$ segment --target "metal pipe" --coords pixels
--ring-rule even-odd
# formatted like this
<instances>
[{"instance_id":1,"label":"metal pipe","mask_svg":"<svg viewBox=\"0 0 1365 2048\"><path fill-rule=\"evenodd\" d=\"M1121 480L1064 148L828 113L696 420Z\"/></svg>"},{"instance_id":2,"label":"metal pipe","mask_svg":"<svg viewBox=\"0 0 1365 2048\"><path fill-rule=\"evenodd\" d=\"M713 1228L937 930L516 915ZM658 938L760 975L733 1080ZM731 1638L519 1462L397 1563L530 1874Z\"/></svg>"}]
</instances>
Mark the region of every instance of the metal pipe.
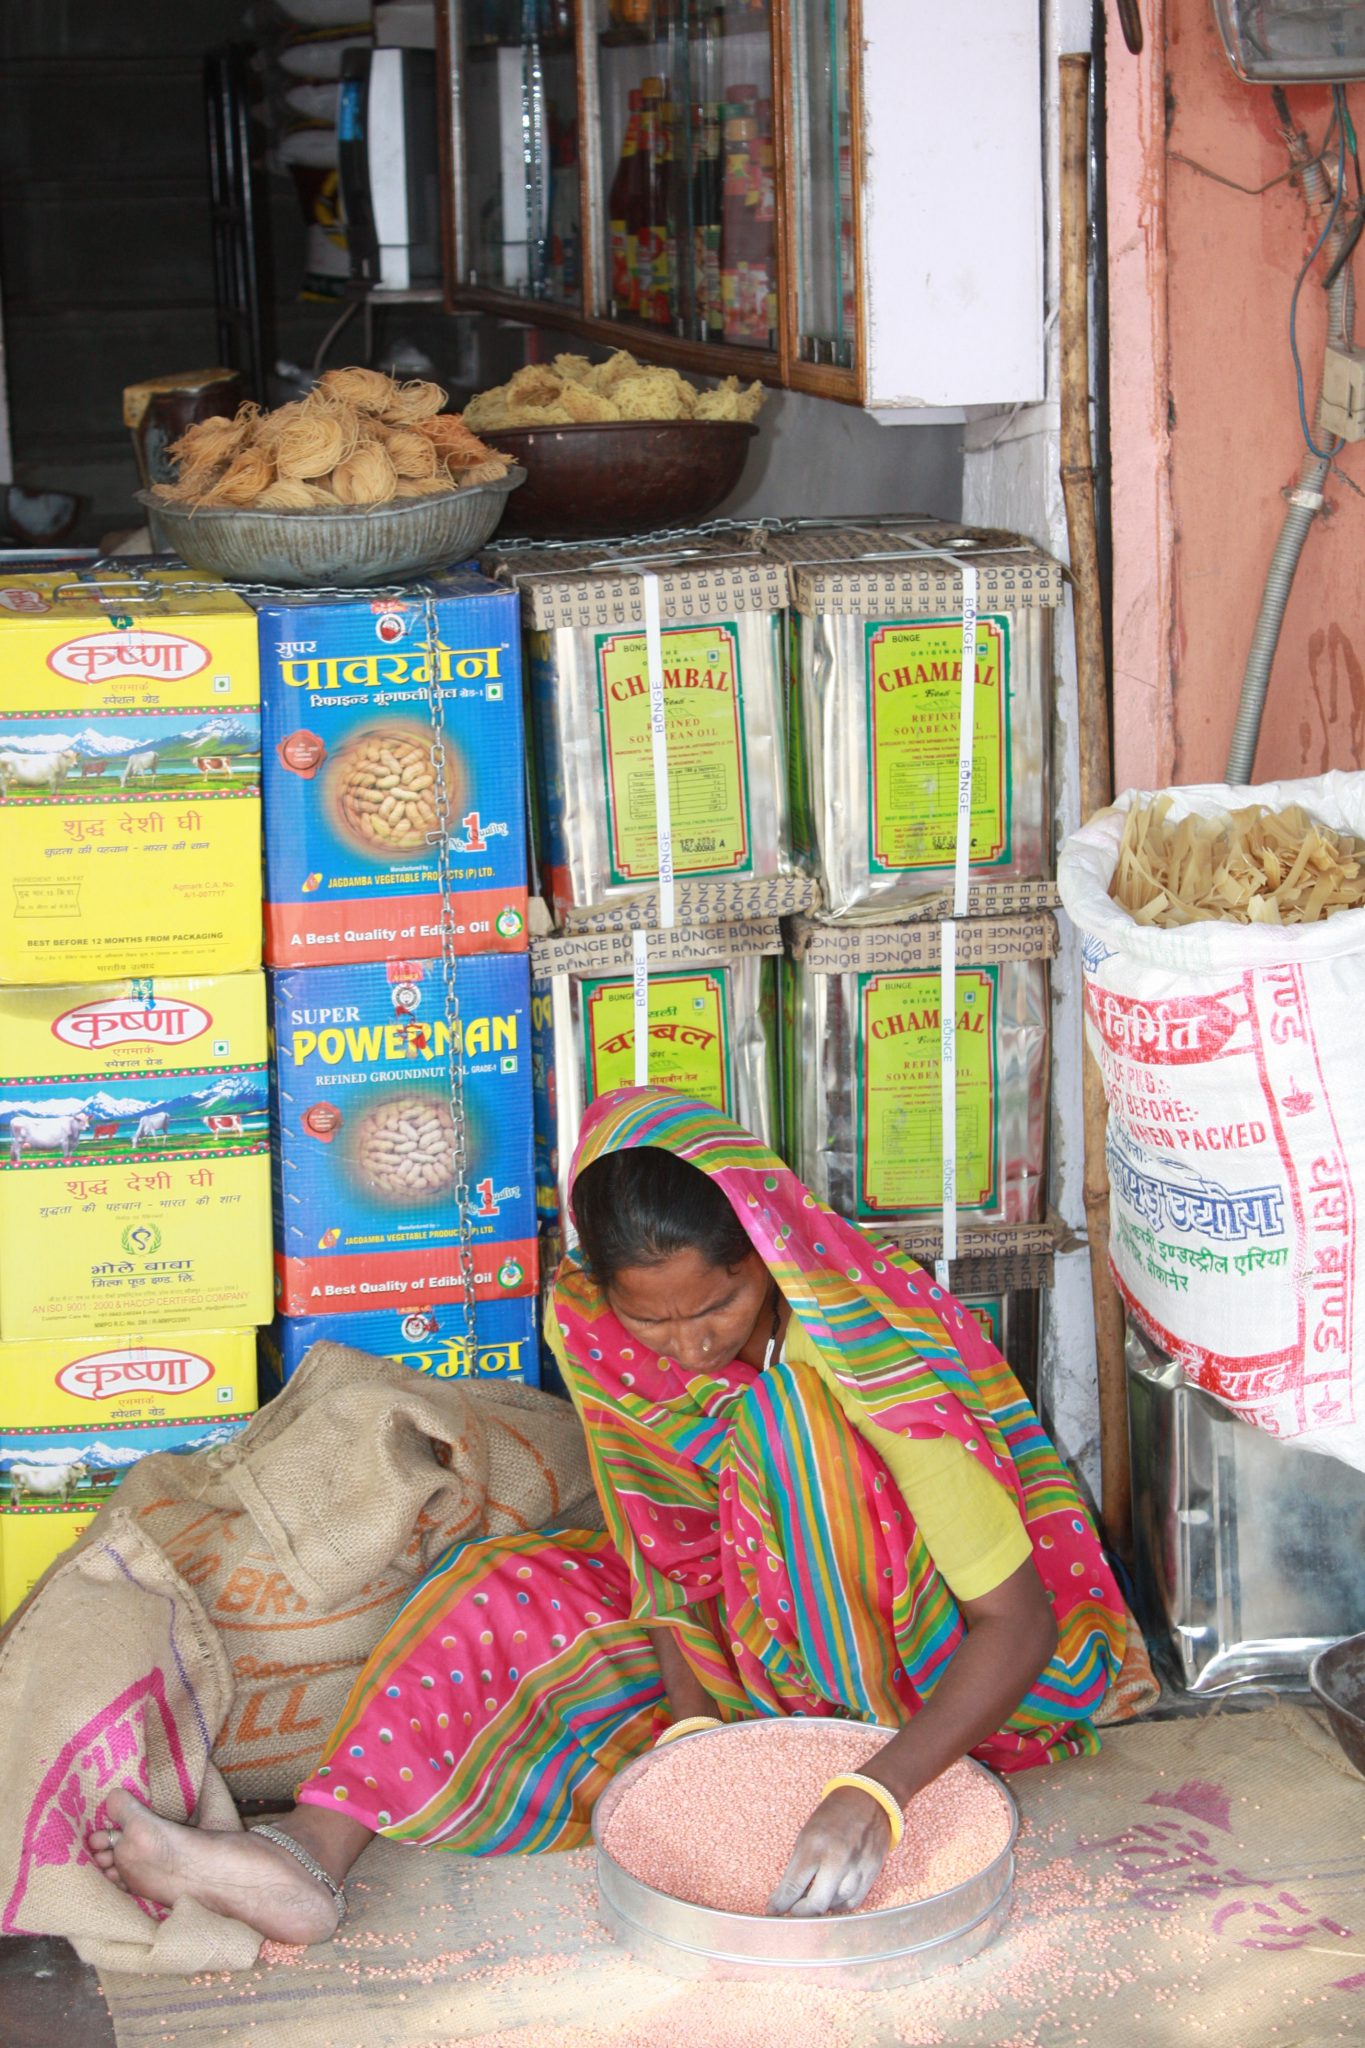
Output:
<instances>
[{"instance_id":1,"label":"metal pipe","mask_svg":"<svg viewBox=\"0 0 1365 2048\"><path fill-rule=\"evenodd\" d=\"M1272 669L1290 593L1307 535L1323 504L1323 492L1332 461L1307 452L1270 562L1243 676L1234 729L1228 752L1225 780L1232 785L1250 784ZM1306 136L1285 123L1285 139L1299 171L1306 198L1317 207L1330 205L1333 193L1320 161L1311 156ZM1348 345L1354 322L1354 293L1349 259L1332 283L1328 295L1328 344ZM1328 268L1343 243L1350 224L1339 219L1324 248ZM1320 394L1315 419L1315 436L1322 446L1325 434Z\"/></svg>"}]
</instances>

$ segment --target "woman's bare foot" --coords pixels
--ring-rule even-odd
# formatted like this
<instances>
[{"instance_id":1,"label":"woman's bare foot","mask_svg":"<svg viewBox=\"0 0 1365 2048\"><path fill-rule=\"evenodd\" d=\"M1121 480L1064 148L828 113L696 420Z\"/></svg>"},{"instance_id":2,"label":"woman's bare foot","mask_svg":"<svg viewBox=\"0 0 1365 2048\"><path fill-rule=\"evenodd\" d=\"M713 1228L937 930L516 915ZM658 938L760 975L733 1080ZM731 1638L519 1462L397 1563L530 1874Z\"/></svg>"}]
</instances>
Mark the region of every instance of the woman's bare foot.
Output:
<instances>
[{"instance_id":1,"label":"woman's bare foot","mask_svg":"<svg viewBox=\"0 0 1365 2048\"><path fill-rule=\"evenodd\" d=\"M93 1860L110 1881L127 1892L169 1907L189 1896L214 1913L243 1922L267 1938L287 1945L304 1946L328 1940L335 1932L340 1916L332 1896L284 1849L251 1833L212 1831L161 1819L126 1791L111 1792L107 1806L116 1837L96 1830L88 1840ZM369 1835L362 1828L355 1854Z\"/></svg>"}]
</instances>

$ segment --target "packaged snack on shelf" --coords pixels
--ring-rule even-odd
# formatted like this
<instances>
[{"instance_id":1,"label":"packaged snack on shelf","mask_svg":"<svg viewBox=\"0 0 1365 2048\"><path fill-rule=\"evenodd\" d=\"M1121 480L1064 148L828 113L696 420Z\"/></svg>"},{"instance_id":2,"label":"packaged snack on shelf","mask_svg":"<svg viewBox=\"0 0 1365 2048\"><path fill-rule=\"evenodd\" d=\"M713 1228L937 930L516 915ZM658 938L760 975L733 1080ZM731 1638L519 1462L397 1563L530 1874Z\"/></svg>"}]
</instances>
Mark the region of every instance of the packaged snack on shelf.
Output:
<instances>
[{"instance_id":1,"label":"packaged snack on shelf","mask_svg":"<svg viewBox=\"0 0 1365 2048\"><path fill-rule=\"evenodd\" d=\"M473 955L526 950L527 836L519 617L516 597L470 569L456 569L396 595L289 595L255 600L259 615L265 748L267 963L278 968L438 956L441 950L436 836L442 824L442 789L432 751L432 646L445 729L444 802L452 871L456 950Z\"/></svg>"},{"instance_id":2,"label":"packaged snack on shelf","mask_svg":"<svg viewBox=\"0 0 1365 2048\"><path fill-rule=\"evenodd\" d=\"M679 927L647 934L648 1080L713 1102L770 1145L778 1142L779 1118L777 957L781 950L781 928L773 918L713 927ZM536 1101L538 1203L542 1225L565 1227L566 1175L585 1110L599 1094L635 1083L637 996L630 934L594 930L533 941L533 1002L537 1022Z\"/></svg>"},{"instance_id":3,"label":"packaged snack on shelf","mask_svg":"<svg viewBox=\"0 0 1365 2048\"><path fill-rule=\"evenodd\" d=\"M333 1314L376 1308L410 1311L463 1301L456 1149L460 1128L452 1102L451 1051L443 963L415 958L272 974L276 1305L285 1316ZM470 1241L477 1298L489 1301L535 1293L536 1277L529 970L523 956L460 959L455 966L456 1030L465 1070L463 1127Z\"/></svg>"},{"instance_id":4,"label":"packaged snack on shelf","mask_svg":"<svg viewBox=\"0 0 1365 2048\"><path fill-rule=\"evenodd\" d=\"M931 924L835 928L797 919L784 984L784 1068L787 1148L795 1172L838 1213L859 1221L934 1216L943 1200L939 927ZM1031 1222L1044 1216L1050 1044L1048 959L1056 952L1056 926L1049 914L1029 918L969 921L958 924L956 981L957 1181L959 1214Z\"/></svg>"},{"instance_id":5,"label":"packaged snack on shelf","mask_svg":"<svg viewBox=\"0 0 1365 2048\"><path fill-rule=\"evenodd\" d=\"M402 1364L420 1375L439 1380L470 1376L516 1380L535 1387L540 1382L537 1306L534 1296L507 1300L485 1300L476 1305L476 1351L471 1359L465 1331L463 1302L447 1302L401 1310L377 1310L330 1316L279 1317L261 1339L263 1370L279 1387L288 1381L312 1345L323 1341L343 1344Z\"/></svg>"},{"instance_id":6,"label":"packaged snack on shelf","mask_svg":"<svg viewBox=\"0 0 1365 2048\"><path fill-rule=\"evenodd\" d=\"M815 891L793 857L788 818L784 696L784 624L789 582L783 566L724 537L700 535L676 555L635 544L513 549L488 556L489 565L521 590L536 763L542 877L560 923L656 923L660 854L645 623L645 572L657 574L661 632L663 720L672 857L680 922L695 923L777 915L814 905Z\"/></svg>"},{"instance_id":7,"label":"packaged snack on shelf","mask_svg":"<svg viewBox=\"0 0 1365 2048\"><path fill-rule=\"evenodd\" d=\"M975 568L977 610L971 815L971 914L998 914L1046 907L1056 895L1046 880L1052 870L1050 777L1053 619L1064 593L1061 566L1023 540L926 521L798 527L770 536L769 545L788 566L792 581L793 685L791 703L794 831L817 871L829 917L873 922L943 914L950 899L957 831L963 596L956 560Z\"/></svg>"},{"instance_id":8,"label":"packaged snack on shelf","mask_svg":"<svg viewBox=\"0 0 1365 2048\"><path fill-rule=\"evenodd\" d=\"M196 572L157 566L104 580L57 570L0 576L0 863L5 875L5 910L0 919L0 984L45 984L100 980L112 974L224 974L260 965L260 691L255 621L248 607L227 586Z\"/></svg>"},{"instance_id":9,"label":"packaged snack on shelf","mask_svg":"<svg viewBox=\"0 0 1365 2048\"><path fill-rule=\"evenodd\" d=\"M0 1339L6 1342L241 1327L266 1321L271 1311L267 1061L264 976L258 972L238 976L110 981L85 986L0 989Z\"/></svg>"}]
</instances>

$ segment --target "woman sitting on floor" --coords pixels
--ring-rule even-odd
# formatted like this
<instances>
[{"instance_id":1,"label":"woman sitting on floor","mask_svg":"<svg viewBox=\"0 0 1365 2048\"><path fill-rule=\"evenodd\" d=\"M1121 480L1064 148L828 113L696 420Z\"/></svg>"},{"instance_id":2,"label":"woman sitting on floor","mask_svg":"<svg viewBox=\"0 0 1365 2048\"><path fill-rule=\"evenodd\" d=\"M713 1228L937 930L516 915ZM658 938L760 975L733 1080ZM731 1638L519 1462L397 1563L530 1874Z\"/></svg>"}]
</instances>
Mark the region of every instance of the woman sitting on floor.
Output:
<instances>
[{"instance_id":1,"label":"woman sitting on floor","mask_svg":"<svg viewBox=\"0 0 1365 2048\"><path fill-rule=\"evenodd\" d=\"M601 1098L587 1114L570 1193L580 1244L558 1271L549 1334L583 1422L609 1533L542 1532L457 1546L413 1592L374 1651L296 1809L276 1827L226 1835L161 1821L123 1791L110 1796L113 1830L91 1836L92 1853L116 1884L163 1905L187 1895L284 1943L327 1939L344 1911L343 1879L371 1836L479 1854L581 1845L597 1795L615 1772L681 1723L778 1715L842 1716L899 1728L865 1770L899 1807L966 1752L1005 1772L1096 1749L1091 1718L1121 1664L1125 1612L1084 1506L1013 1376L967 1312L918 1267L830 1214L764 1145L700 1102L658 1089L630 1089ZM846 1785L825 1797L804 1826L769 1911L805 1916L858 1905L891 1844L890 1818L877 1796Z\"/></svg>"}]
</instances>

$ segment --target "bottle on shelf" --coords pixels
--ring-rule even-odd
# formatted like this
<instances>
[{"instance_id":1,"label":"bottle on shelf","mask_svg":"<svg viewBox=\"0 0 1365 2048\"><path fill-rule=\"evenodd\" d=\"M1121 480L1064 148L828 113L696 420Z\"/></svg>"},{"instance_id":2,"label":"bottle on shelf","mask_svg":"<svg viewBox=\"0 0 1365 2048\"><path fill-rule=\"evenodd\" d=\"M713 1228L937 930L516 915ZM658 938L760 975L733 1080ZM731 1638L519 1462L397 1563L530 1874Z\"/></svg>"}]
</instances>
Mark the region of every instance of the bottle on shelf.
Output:
<instances>
[{"instance_id":1,"label":"bottle on shelf","mask_svg":"<svg viewBox=\"0 0 1365 2048\"><path fill-rule=\"evenodd\" d=\"M659 241L666 223L657 187L656 161L661 147L661 109L664 103L665 83L661 77L651 76L643 79L641 121L636 173L639 189L635 234L628 234L628 258L632 281L632 316L652 322L654 316L654 292L661 256Z\"/></svg>"},{"instance_id":2,"label":"bottle on shelf","mask_svg":"<svg viewBox=\"0 0 1365 2048\"><path fill-rule=\"evenodd\" d=\"M722 337L726 342L771 347L776 325L776 264L775 185L771 136L763 131L771 126L771 102L760 101L756 85L728 86L724 125L725 165L722 198L721 262Z\"/></svg>"},{"instance_id":3,"label":"bottle on shelf","mask_svg":"<svg viewBox=\"0 0 1365 2048\"><path fill-rule=\"evenodd\" d=\"M553 177L549 224L546 288L549 297L567 301L577 300L581 289L580 238L581 234L579 165L576 121L568 121L553 132Z\"/></svg>"},{"instance_id":4,"label":"bottle on shelf","mask_svg":"<svg viewBox=\"0 0 1365 2048\"><path fill-rule=\"evenodd\" d=\"M634 317L639 311L634 264L636 243L647 207L647 168L640 152L644 99L641 91L633 90L628 95L628 117L621 157L611 185L608 204L611 268L611 307L614 318Z\"/></svg>"},{"instance_id":5,"label":"bottle on shelf","mask_svg":"<svg viewBox=\"0 0 1365 2048\"><path fill-rule=\"evenodd\" d=\"M704 102L693 106L692 224L693 242L694 337L712 343L723 339L721 288L722 199L721 112L718 102Z\"/></svg>"},{"instance_id":6,"label":"bottle on shelf","mask_svg":"<svg viewBox=\"0 0 1365 2048\"><path fill-rule=\"evenodd\" d=\"M642 280L642 315L652 324L670 331L674 326L677 301L677 236L681 209L678 202L675 149L676 112L673 103L665 98L657 102L650 162L651 268L648 277Z\"/></svg>"}]
</instances>

